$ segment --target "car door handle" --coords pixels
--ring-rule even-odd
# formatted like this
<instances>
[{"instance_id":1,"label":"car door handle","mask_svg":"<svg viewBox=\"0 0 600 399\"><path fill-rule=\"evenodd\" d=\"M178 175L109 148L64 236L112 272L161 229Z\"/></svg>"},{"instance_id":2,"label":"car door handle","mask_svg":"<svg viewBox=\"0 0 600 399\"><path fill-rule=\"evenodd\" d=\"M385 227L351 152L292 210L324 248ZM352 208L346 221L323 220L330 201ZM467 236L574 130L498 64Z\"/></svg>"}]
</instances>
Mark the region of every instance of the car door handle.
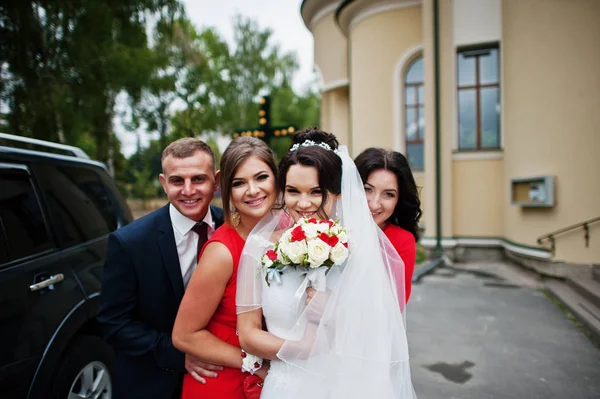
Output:
<instances>
[{"instance_id":1,"label":"car door handle","mask_svg":"<svg viewBox=\"0 0 600 399\"><path fill-rule=\"evenodd\" d=\"M31 292L32 291L38 291L47 288L56 283L58 283L64 280L64 274L60 273L50 277L47 279L35 284L29 286Z\"/></svg>"}]
</instances>

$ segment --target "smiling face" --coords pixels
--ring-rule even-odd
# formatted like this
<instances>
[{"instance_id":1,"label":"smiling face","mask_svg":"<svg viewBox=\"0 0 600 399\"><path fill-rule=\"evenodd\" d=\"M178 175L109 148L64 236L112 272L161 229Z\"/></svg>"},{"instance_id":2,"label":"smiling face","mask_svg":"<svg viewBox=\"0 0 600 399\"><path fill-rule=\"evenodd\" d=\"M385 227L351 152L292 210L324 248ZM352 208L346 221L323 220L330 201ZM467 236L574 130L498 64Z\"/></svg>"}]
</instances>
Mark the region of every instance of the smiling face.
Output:
<instances>
[{"instance_id":1,"label":"smiling face","mask_svg":"<svg viewBox=\"0 0 600 399\"><path fill-rule=\"evenodd\" d=\"M329 193L327 202L321 206L323 201L323 194L319 184L318 173L316 168L311 166L305 166L296 164L289 167L286 177L286 185L284 188L284 203L290 214L295 221L303 217L320 217L322 218L331 214L333 194Z\"/></svg>"},{"instance_id":2,"label":"smiling face","mask_svg":"<svg viewBox=\"0 0 600 399\"><path fill-rule=\"evenodd\" d=\"M380 228L384 227L387 220L393 213L398 201L398 182L395 174L390 171L383 169L379 169L370 173L367 180L364 184L365 191L371 213L376 223Z\"/></svg>"},{"instance_id":3,"label":"smiling face","mask_svg":"<svg viewBox=\"0 0 600 399\"><path fill-rule=\"evenodd\" d=\"M249 227L255 225L273 206L277 197L277 192L275 184L275 177L269 166L259 158L255 156L251 156L240 164L233 177L231 184L231 193L230 200L232 207L240 214L242 223Z\"/></svg>"},{"instance_id":4,"label":"smiling face","mask_svg":"<svg viewBox=\"0 0 600 399\"><path fill-rule=\"evenodd\" d=\"M218 187L217 181L218 177L218 172L215 173L213 159L211 156L204 151L198 150L191 156L184 158L176 158L169 154L162 162L163 173L159 177L161 183L170 203L182 214L192 220L199 221L203 219L207 211L214 194Z\"/></svg>"}]
</instances>

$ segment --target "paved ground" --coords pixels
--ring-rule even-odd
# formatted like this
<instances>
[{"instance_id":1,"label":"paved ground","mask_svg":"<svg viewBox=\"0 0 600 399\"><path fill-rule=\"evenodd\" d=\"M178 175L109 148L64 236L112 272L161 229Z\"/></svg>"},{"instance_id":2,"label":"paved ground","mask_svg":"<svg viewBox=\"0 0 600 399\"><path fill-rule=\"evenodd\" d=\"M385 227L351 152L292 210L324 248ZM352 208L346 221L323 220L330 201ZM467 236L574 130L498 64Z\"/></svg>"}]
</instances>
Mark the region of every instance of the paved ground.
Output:
<instances>
[{"instance_id":1,"label":"paved ground","mask_svg":"<svg viewBox=\"0 0 600 399\"><path fill-rule=\"evenodd\" d=\"M600 351L539 289L542 284L516 268L501 264L463 264L452 268L444 267L425 277L414 287L408 308L408 329L413 382L419 399L446 399L454 398L475 399L534 398L555 399L600 398Z\"/></svg>"}]
</instances>

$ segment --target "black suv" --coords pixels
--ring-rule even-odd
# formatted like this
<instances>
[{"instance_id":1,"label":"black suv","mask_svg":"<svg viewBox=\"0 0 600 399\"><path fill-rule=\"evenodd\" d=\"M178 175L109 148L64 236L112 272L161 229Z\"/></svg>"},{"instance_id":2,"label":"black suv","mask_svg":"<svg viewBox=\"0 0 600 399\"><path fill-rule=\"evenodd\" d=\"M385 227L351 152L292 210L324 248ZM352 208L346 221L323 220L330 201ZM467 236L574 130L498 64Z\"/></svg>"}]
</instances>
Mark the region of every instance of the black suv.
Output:
<instances>
[{"instance_id":1,"label":"black suv","mask_svg":"<svg viewBox=\"0 0 600 399\"><path fill-rule=\"evenodd\" d=\"M110 372L114 356L112 350L101 338L100 328L96 319L108 234L133 220L130 212L103 164L92 161L78 148L0 133L0 398L111 398Z\"/></svg>"}]
</instances>

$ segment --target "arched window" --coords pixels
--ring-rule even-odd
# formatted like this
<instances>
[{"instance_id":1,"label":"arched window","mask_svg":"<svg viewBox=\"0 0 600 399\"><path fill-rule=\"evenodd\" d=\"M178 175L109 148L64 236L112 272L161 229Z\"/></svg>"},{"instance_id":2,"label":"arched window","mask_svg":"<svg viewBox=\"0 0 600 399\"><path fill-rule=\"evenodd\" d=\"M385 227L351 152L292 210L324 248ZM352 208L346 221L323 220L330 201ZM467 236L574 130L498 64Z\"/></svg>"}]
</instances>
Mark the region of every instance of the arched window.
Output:
<instances>
[{"instance_id":1,"label":"arched window","mask_svg":"<svg viewBox=\"0 0 600 399\"><path fill-rule=\"evenodd\" d=\"M406 69L404 83L404 110L406 155L412 169L422 170L424 167L424 146L425 124L424 102L425 98L424 89L424 74L423 57L419 56L410 63Z\"/></svg>"}]
</instances>

